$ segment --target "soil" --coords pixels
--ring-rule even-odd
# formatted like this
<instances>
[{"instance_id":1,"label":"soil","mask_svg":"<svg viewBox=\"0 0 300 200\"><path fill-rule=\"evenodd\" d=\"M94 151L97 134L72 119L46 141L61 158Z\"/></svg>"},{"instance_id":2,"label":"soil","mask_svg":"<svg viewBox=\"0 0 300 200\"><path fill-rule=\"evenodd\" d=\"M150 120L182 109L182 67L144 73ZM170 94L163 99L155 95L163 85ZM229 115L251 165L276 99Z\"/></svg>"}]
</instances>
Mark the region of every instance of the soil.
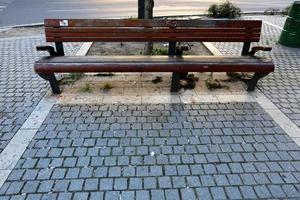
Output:
<instances>
[{"instance_id":1,"label":"soil","mask_svg":"<svg viewBox=\"0 0 300 200\"><path fill-rule=\"evenodd\" d=\"M72 84L62 86L63 93L76 94L83 93L119 95L141 95L145 94L149 95L162 94L170 94L171 77L171 73L86 73L84 77ZM144 50L145 43L131 42L94 42L88 52L86 56L99 55L141 55ZM189 76L181 81L182 86L184 86L181 92L187 89L194 89L195 91L200 93L213 91L215 90L210 90L206 87L205 82L210 76L211 73L189 73ZM192 42L194 43L182 43L178 45L188 45L192 48L183 54L194 55L212 55L210 51L201 43ZM226 88L216 89L220 92L237 92L244 91L243 86L241 82L222 81L222 84L226 85ZM227 80L228 78L225 73L213 73L214 79L223 80ZM167 43L154 43L154 48L167 49ZM110 89L106 89L108 85ZM88 85L89 90L86 89Z\"/></svg>"},{"instance_id":2,"label":"soil","mask_svg":"<svg viewBox=\"0 0 300 200\"><path fill-rule=\"evenodd\" d=\"M94 43L93 43L90 49L87 54L88 55L139 55L143 54L144 50L145 43L139 42L121 42L123 43L117 42L114 43L110 42L96 42ZM177 45L182 46L189 46L192 48L187 52L185 52L185 54L194 55L211 55L210 51L201 43L199 42L193 42L185 43L180 43ZM168 43L154 43L154 47L152 48L167 48Z\"/></svg>"}]
</instances>

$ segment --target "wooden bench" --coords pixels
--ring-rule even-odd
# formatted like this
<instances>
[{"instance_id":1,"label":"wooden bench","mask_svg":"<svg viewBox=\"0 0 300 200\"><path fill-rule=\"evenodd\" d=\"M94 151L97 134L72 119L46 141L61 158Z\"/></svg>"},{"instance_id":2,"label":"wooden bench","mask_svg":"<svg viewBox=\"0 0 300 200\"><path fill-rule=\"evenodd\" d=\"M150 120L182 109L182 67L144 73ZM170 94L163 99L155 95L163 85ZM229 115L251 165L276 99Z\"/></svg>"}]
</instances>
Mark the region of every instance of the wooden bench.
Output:
<instances>
[{"instance_id":1,"label":"wooden bench","mask_svg":"<svg viewBox=\"0 0 300 200\"><path fill-rule=\"evenodd\" d=\"M258 50L268 51L272 48L264 47L255 47L250 51L251 42L259 42L261 30L262 22L255 20L147 20L125 19L45 19L45 26L46 42L55 42L55 48L50 46L39 46L36 50L43 51L48 51L50 56L43 57L35 62L34 69L41 77L50 82L53 93L60 93L59 85L54 73L104 72L173 72L172 81L171 92L177 92L180 88L180 80L183 74L190 72L256 72L248 84L248 91L253 91L259 79L274 71L274 65L270 59L254 56ZM64 56L63 42L169 42L169 56ZM243 48L241 52L241 56L182 56L182 50L176 46L176 42L243 42Z\"/></svg>"}]
</instances>

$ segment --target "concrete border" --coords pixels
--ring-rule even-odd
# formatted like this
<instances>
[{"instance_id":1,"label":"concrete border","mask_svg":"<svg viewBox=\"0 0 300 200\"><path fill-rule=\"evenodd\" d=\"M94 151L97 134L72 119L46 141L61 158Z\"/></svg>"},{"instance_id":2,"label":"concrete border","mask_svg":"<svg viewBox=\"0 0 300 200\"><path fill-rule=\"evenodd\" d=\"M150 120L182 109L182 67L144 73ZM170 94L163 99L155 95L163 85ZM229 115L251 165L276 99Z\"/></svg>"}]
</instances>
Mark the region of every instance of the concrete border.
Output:
<instances>
[{"instance_id":1,"label":"concrete border","mask_svg":"<svg viewBox=\"0 0 300 200\"><path fill-rule=\"evenodd\" d=\"M85 56L89 50L93 43L94 42L85 42L76 53L76 56Z\"/></svg>"},{"instance_id":2,"label":"concrete border","mask_svg":"<svg viewBox=\"0 0 300 200\"><path fill-rule=\"evenodd\" d=\"M38 104L30 115L18 131L3 150L0 155L0 189L4 183L15 166L23 154L29 144L44 121L54 104L58 103L59 96L51 95L50 89L45 96ZM88 51L92 44L93 43L84 43L77 52L76 55L80 56L84 56Z\"/></svg>"},{"instance_id":3,"label":"concrete border","mask_svg":"<svg viewBox=\"0 0 300 200\"><path fill-rule=\"evenodd\" d=\"M257 89L257 91L255 92L249 93L249 97L250 96L255 99L255 100L272 118L285 132L285 133L289 135L298 146L300 146L300 128L282 112L276 107L276 105L271 102L262 92ZM222 55L222 54L212 43L208 42L204 43L203 43L213 55ZM220 100L223 99L227 98L225 94L222 99L221 97ZM235 96L234 96L232 100L236 101L237 100ZM248 95L245 96L245 101L248 97ZM267 24L269 24L264 21L262 22ZM271 26L277 26L273 24L272 24Z\"/></svg>"},{"instance_id":4,"label":"concrete border","mask_svg":"<svg viewBox=\"0 0 300 200\"><path fill-rule=\"evenodd\" d=\"M22 126L10 141L3 151L1 152L0 157L0 188L4 183L12 170L19 160L29 144L47 116L52 107L57 101L57 96L52 96L54 97L43 98Z\"/></svg>"}]
</instances>

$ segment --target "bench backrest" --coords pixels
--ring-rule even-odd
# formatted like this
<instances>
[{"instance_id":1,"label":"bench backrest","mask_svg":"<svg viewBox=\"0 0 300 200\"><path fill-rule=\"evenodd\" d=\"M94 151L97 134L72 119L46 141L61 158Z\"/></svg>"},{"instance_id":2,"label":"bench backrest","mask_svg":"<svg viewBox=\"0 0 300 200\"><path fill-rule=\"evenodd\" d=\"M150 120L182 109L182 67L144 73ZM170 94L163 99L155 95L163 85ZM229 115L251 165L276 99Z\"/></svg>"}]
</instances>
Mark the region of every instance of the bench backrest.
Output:
<instances>
[{"instance_id":1,"label":"bench backrest","mask_svg":"<svg viewBox=\"0 0 300 200\"><path fill-rule=\"evenodd\" d=\"M173 20L166 20L162 19L156 20L120 19L45 19L45 24L46 42L92 42L96 41L101 42L132 42L139 41L143 42L147 41L160 42L174 41L179 42L190 42L194 41L211 42L258 42L260 37L262 22L258 20Z\"/></svg>"}]
</instances>

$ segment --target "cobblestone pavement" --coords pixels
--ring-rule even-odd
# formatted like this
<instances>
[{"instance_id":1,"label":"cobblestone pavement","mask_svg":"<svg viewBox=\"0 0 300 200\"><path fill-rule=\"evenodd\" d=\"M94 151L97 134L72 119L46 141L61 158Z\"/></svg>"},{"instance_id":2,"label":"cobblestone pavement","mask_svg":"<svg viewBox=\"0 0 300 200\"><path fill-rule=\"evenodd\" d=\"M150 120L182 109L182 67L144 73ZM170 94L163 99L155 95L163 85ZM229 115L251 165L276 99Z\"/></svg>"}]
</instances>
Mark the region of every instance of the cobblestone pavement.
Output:
<instances>
[{"instance_id":1,"label":"cobblestone pavement","mask_svg":"<svg viewBox=\"0 0 300 200\"><path fill-rule=\"evenodd\" d=\"M246 103L206 104L193 104L123 105L119 104L105 105L54 105L48 116L14 169L0 190L1 199L81 199L135 199L211 199L267 199L274 198L287 199L300 199L300 149L266 113L257 103Z\"/></svg>"},{"instance_id":2,"label":"cobblestone pavement","mask_svg":"<svg viewBox=\"0 0 300 200\"><path fill-rule=\"evenodd\" d=\"M32 37L24 37L0 39L0 95L0 154L9 141L20 128L25 121L49 88L47 83L33 72L33 63L39 56L47 54L38 53L35 49L35 46L45 44L44 40L42 36L36 36ZM67 52L76 52L78 48L78 45L73 46L67 45Z\"/></svg>"},{"instance_id":3,"label":"cobblestone pavement","mask_svg":"<svg viewBox=\"0 0 300 200\"><path fill-rule=\"evenodd\" d=\"M264 23L263 26L262 35L260 45L269 46L273 46L272 52L260 53L262 55L271 57L276 65L276 69L275 73L272 73L263 79L259 84L261 91L284 113L299 127L300 127L300 55L300 48L291 48L283 46L277 43L282 30L275 26L281 26L282 27L285 21L285 17L277 16L256 16L254 17L246 17L251 19L255 18L261 19L267 22L268 24ZM241 54L242 44L234 43L213 43L223 54ZM270 23L276 25L274 26L270 25ZM252 45L258 45L257 43Z\"/></svg>"}]
</instances>

